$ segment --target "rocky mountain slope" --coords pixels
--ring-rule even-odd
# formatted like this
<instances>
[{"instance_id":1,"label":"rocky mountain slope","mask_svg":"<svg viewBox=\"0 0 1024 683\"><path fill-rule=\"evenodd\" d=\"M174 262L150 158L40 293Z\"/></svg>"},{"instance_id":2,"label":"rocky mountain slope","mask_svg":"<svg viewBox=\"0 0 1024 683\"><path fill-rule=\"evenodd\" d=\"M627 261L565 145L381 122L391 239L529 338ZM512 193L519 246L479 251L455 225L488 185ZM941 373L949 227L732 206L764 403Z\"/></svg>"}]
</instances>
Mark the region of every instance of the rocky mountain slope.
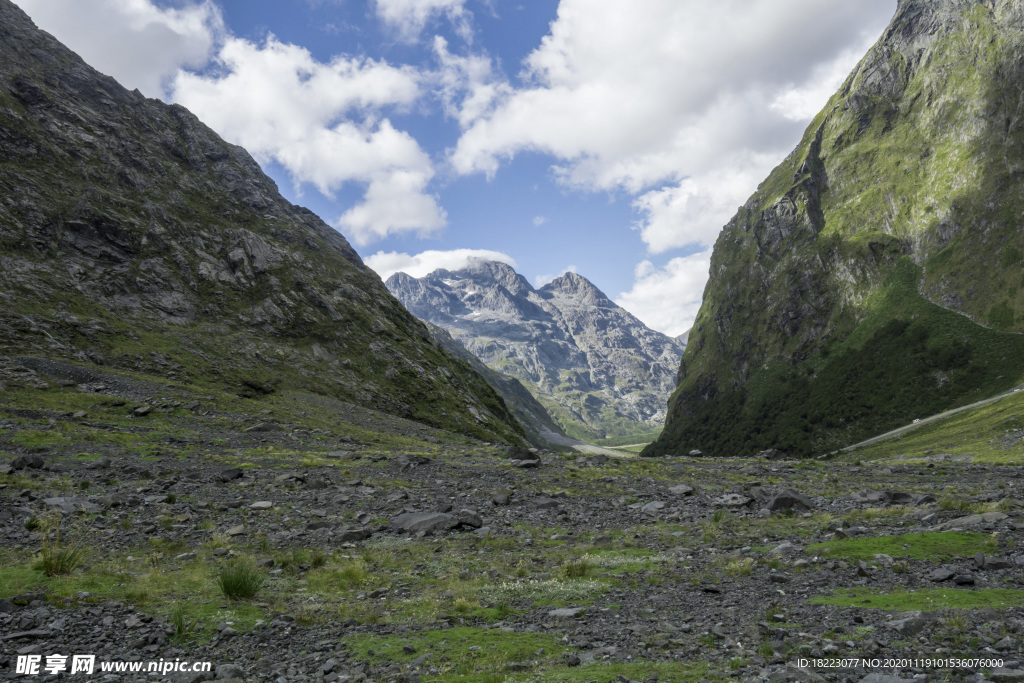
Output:
<instances>
[{"instance_id":1,"label":"rocky mountain slope","mask_svg":"<svg viewBox=\"0 0 1024 683\"><path fill-rule=\"evenodd\" d=\"M39 31L22 11L7 0L0 0L0 259L0 355L56 358L140 373L167 381L234 391L250 398L297 391L317 393L486 439L519 441L523 432L498 396L468 365L442 350L421 324L393 299L342 236L307 210L288 203L245 150L226 143L187 111L128 91L96 71L46 33Z\"/></svg>"},{"instance_id":2,"label":"rocky mountain slope","mask_svg":"<svg viewBox=\"0 0 1024 683\"><path fill-rule=\"evenodd\" d=\"M690 335L662 437L645 451L646 455L674 454L696 448L713 455L743 455L774 446L798 455L827 451L913 419L1005 390L1024 379L1024 229L1024 4L1018 0L902 0L889 28L812 123L795 151L773 171L724 229L716 243L704 303Z\"/></svg>"},{"instance_id":3,"label":"rocky mountain slope","mask_svg":"<svg viewBox=\"0 0 1024 683\"><path fill-rule=\"evenodd\" d=\"M563 444L567 441L565 433L552 418L544 407L519 380L488 367L467 349L453 339L446 330L431 323L425 322L432 335L443 348L454 356L463 360L485 379L504 401L510 411L524 428L529 441L539 447L548 447L554 444Z\"/></svg>"},{"instance_id":4,"label":"rocky mountain slope","mask_svg":"<svg viewBox=\"0 0 1024 683\"><path fill-rule=\"evenodd\" d=\"M480 261L458 271L439 270L419 279L397 272L385 285L415 315L443 328L490 367L521 380L570 436L586 439L645 432L659 426L664 416L664 404L675 383L675 374L682 348L677 341L650 329L612 301L584 277L570 272L536 290L507 264Z\"/></svg>"}]
</instances>

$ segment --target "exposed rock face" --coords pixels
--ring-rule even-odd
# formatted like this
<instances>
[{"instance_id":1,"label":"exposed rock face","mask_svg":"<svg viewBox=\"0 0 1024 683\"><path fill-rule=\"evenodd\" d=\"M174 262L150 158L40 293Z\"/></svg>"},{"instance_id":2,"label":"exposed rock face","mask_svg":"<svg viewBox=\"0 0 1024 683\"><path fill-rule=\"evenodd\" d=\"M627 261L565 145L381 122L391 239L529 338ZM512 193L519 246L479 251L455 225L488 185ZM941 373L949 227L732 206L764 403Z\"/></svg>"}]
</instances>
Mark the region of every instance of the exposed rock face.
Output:
<instances>
[{"instance_id":1,"label":"exposed rock face","mask_svg":"<svg viewBox=\"0 0 1024 683\"><path fill-rule=\"evenodd\" d=\"M710 455L749 455L776 446L788 454L803 455L829 450L922 416L1007 389L1024 378L1019 331L1024 331L1024 232L1020 228L1024 200L1024 2L977 0L902 0L890 27L811 124L797 149L768 177L724 229L716 243L704 303L689 337L663 435L645 455L681 454L696 446Z\"/></svg>"},{"instance_id":2,"label":"exposed rock face","mask_svg":"<svg viewBox=\"0 0 1024 683\"><path fill-rule=\"evenodd\" d=\"M446 330L426 321L427 328L442 347L456 357L465 361L490 384L502 398L509 409L525 429L530 442L542 447L547 447L552 443L565 444L565 433L552 418L544 407L519 380L488 367L470 351L454 340Z\"/></svg>"},{"instance_id":3,"label":"exposed rock face","mask_svg":"<svg viewBox=\"0 0 1024 683\"><path fill-rule=\"evenodd\" d=\"M444 352L423 327L396 302L343 238L311 212L286 201L245 150L226 143L187 111L128 91L96 71L46 33L37 30L23 12L7 0L0 0L0 307L0 354L59 358L86 364L109 365L183 382L216 384L252 398L286 389L320 393L488 439L519 440L521 430L496 394L464 363Z\"/></svg>"},{"instance_id":4,"label":"exposed rock face","mask_svg":"<svg viewBox=\"0 0 1024 683\"><path fill-rule=\"evenodd\" d=\"M401 272L388 279L387 287L415 315L441 327L492 368L519 379L538 397L559 424L572 436L587 438L634 433L657 427L664 416L664 401L672 390L682 347L676 340L649 329L581 276L570 272L536 290L507 264L495 262L476 262L459 271L438 270L418 280Z\"/></svg>"}]
</instances>

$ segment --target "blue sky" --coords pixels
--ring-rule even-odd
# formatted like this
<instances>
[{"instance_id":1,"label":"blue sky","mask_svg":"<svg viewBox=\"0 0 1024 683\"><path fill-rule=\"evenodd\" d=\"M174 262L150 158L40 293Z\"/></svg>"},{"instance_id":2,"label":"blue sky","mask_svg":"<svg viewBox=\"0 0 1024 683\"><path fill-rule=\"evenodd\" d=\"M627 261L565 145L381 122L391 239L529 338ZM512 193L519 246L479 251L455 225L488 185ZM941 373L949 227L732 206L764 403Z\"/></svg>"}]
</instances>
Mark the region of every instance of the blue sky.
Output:
<instances>
[{"instance_id":1,"label":"blue sky","mask_svg":"<svg viewBox=\"0 0 1024 683\"><path fill-rule=\"evenodd\" d=\"M720 229L775 164L792 149L806 125L881 33L895 10L895 0L730 0L556 1L448 0L15 0L34 20L100 70L152 97L183 104L226 139L246 147L290 200L309 207L348 237L365 261L384 277L399 269L417 276L478 257L506 259L537 286L569 269L579 272L654 329L678 335L692 324L707 275L711 247Z\"/></svg>"}]
</instances>

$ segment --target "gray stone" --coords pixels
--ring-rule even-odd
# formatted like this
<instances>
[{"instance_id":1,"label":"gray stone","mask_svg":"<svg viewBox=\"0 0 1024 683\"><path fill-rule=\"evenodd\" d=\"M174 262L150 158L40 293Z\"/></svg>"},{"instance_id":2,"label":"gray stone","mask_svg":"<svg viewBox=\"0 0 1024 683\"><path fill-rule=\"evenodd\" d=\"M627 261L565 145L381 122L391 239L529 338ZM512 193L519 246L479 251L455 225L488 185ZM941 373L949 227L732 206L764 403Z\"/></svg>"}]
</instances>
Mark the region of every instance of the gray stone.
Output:
<instances>
[{"instance_id":1,"label":"gray stone","mask_svg":"<svg viewBox=\"0 0 1024 683\"><path fill-rule=\"evenodd\" d=\"M653 501L646 504L641 507L641 512L648 514L656 514L665 508L666 504L662 501Z\"/></svg>"},{"instance_id":2,"label":"gray stone","mask_svg":"<svg viewBox=\"0 0 1024 683\"><path fill-rule=\"evenodd\" d=\"M274 501L258 501L251 504L248 508L255 510L265 510L270 509L274 507Z\"/></svg>"},{"instance_id":3,"label":"gray stone","mask_svg":"<svg viewBox=\"0 0 1024 683\"><path fill-rule=\"evenodd\" d=\"M225 532L226 535L231 536L237 536L245 534L245 529L244 525L237 525L227 529Z\"/></svg>"},{"instance_id":4,"label":"gray stone","mask_svg":"<svg viewBox=\"0 0 1024 683\"><path fill-rule=\"evenodd\" d=\"M699 457L703 456L703 452L701 450L697 449L693 449L689 451L688 455L691 457Z\"/></svg>"},{"instance_id":5,"label":"gray stone","mask_svg":"<svg viewBox=\"0 0 1024 683\"><path fill-rule=\"evenodd\" d=\"M534 499L533 503L533 507L540 509L554 509L559 507L560 505L558 501L552 498L544 497Z\"/></svg>"},{"instance_id":6,"label":"gray stone","mask_svg":"<svg viewBox=\"0 0 1024 683\"><path fill-rule=\"evenodd\" d=\"M974 514L947 521L934 528L939 531L957 528L969 528L981 526L994 525L1008 518L1007 515L1001 512L986 512L988 513Z\"/></svg>"},{"instance_id":7,"label":"gray stone","mask_svg":"<svg viewBox=\"0 0 1024 683\"><path fill-rule=\"evenodd\" d=\"M535 452L521 447L510 447L507 451L507 457L512 460L535 460L539 459Z\"/></svg>"},{"instance_id":8,"label":"gray stone","mask_svg":"<svg viewBox=\"0 0 1024 683\"><path fill-rule=\"evenodd\" d=\"M136 417L144 417L148 415L153 411L153 407L149 405L142 405L133 409L132 414Z\"/></svg>"},{"instance_id":9,"label":"gray stone","mask_svg":"<svg viewBox=\"0 0 1024 683\"><path fill-rule=\"evenodd\" d=\"M694 494L694 487L684 484L680 484L671 487L667 490L672 494L678 496L688 496Z\"/></svg>"},{"instance_id":10,"label":"gray stone","mask_svg":"<svg viewBox=\"0 0 1024 683\"><path fill-rule=\"evenodd\" d=\"M518 468L535 468L540 467L542 463L538 457L534 459L524 460L514 460L513 465Z\"/></svg>"},{"instance_id":11,"label":"gray stone","mask_svg":"<svg viewBox=\"0 0 1024 683\"><path fill-rule=\"evenodd\" d=\"M585 608L559 608L550 611L546 614L550 617L555 618L575 618L585 613Z\"/></svg>"},{"instance_id":12,"label":"gray stone","mask_svg":"<svg viewBox=\"0 0 1024 683\"><path fill-rule=\"evenodd\" d=\"M413 533L433 533L452 529L459 525L459 518L450 514L425 512L423 513L404 513L390 521L390 527L395 530Z\"/></svg>"},{"instance_id":13,"label":"gray stone","mask_svg":"<svg viewBox=\"0 0 1024 683\"><path fill-rule=\"evenodd\" d=\"M768 679L772 683L790 683L794 682L803 683L826 683L826 679L809 669L798 667L790 664L781 669L771 673Z\"/></svg>"},{"instance_id":14,"label":"gray stone","mask_svg":"<svg viewBox=\"0 0 1024 683\"><path fill-rule=\"evenodd\" d=\"M943 582L952 579L956 573L955 571L947 568L938 568L929 573L925 578L930 581L935 582Z\"/></svg>"},{"instance_id":15,"label":"gray stone","mask_svg":"<svg viewBox=\"0 0 1024 683\"><path fill-rule=\"evenodd\" d=\"M335 540L342 543L353 543L368 539L372 536L372 530L365 528L359 528L355 529L344 529L335 534Z\"/></svg>"},{"instance_id":16,"label":"gray stone","mask_svg":"<svg viewBox=\"0 0 1024 683\"><path fill-rule=\"evenodd\" d=\"M756 457L768 460L781 460L786 458L785 454L777 449L774 448L763 450L757 453Z\"/></svg>"},{"instance_id":17,"label":"gray stone","mask_svg":"<svg viewBox=\"0 0 1024 683\"><path fill-rule=\"evenodd\" d=\"M711 504L716 507L739 508L744 507L753 502L752 498L736 493L728 493L712 499Z\"/></svg>"},{"instance_id":18,"label":"gray stone","mask_svg":"<svg viewBox=\"0 0 1024 683\"><path fill-rule=\"evenodd\" d=\"M230 467L226 468L222 468L217 474L217 479L222 482L230 482L241 478L244 476L244 472L239 468Z\"/></svg>"},{"instance_id":19,"label":"gray stone","mask_svg":"<svg viewBox=\"0 0 1024 683\"><path fill-rule=\"evenodd\" d=\"M913 612L908 614L902 619L893 621L889 623L889 627L896 631L902 636L907 637L912 637L917 635L923 631L928 625L930 621L930 617L921 612Z\"/></svg>"},{"instance_id":20,"label":"gray stone","mask_svg":"<svg viewBox=\"0 0 1024 683\"><path fill-rule=\"evenodd\" d=\"M806 496L793 490L786 490L773 497L768 503L768 507L771 511L776 512L784 510L811 510L814 506L813 501Z\"/></svg>"},{"instance_id":21,"label":"gray stone","mask_svg":"<svg viewBox=\"0 0 1024 683\"><path fill-rule=\"evenodd\" d=\"M240 679L244 677L244 671L236 665L232 664L222 664L217 666L215 670L216 680L235 679Z\"/></svg>"},{"instance_id":22,"label":"gray stone","mask_svg":"<svg viewBox=\"0 0 1024 683\"><path fill-rule=\"evenodd\" d=\"M467 509L463 509L458 512L459 524L463 526L477 529L483 527L483 520L480 514L473 510Z\"/></svg>"},{"instance_id":23,"label":"gray stone","mask_svg":"<svg viewBox=\"0 0 1024 683\"><path fill-rule=\"evenodd\" d=\"M988 679L994 683L1014 683L1024 681L1024 670L1019 669L1001 668L991 669Z\"/></svg>"},{"instance_id":24,"label":"gray stone","mask_svg":"<svg viewBox=\"0 0 1024 683\"><path fill-rule=\"evenodd\" d=\"M13 471L24 469L42 469L45 464L43 458L38 455L22 455L17 457L12 461L10 466Z\"/></svg>"}]
</instances>

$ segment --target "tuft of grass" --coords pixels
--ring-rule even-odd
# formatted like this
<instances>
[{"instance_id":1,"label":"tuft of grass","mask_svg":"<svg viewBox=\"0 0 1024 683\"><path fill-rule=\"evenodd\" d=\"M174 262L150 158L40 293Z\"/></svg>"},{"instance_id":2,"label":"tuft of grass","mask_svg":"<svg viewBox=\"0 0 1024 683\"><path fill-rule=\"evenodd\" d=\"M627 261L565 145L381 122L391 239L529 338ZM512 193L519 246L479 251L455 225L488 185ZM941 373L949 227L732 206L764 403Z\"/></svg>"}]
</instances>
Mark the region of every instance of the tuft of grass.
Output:
<instances>
[{"instance_id":1,"label":"tuft of grass","mask_svg":"<svg viewBox=\"0 0 1024 683\"><path fill-rule=\"evenodd\" d=\"M49 577L69 575L83 563L85 555L85 547L78 542L67 545L62 544L61 537L61 519L58 514L54 513L39 518L39 527L43 537L41 552L37 568Z\"/></svg>"},{"instance_id":2,"label":"tuft of grass","mask_svg":"<svg viewBox=\"0 0 1024 683\"><path fill-rule=\"evenodd\" d=\"M475 601L465 598L457 598L453 604L453 608L457 613L464 614L471 612L479 607L479 603Z\"/></svg>"},{"instance_id":3,"label":"tuft of grass","mask_svg":"<svg viewBox=\"0 0 1024 683\"><path fill-rule=\"evenodd\" d=\"M584 556L579 558L571 559L567 561L562 565L560 570L562 575L566 578L584 578L592 572L594 565L588 557Z\"/></svg>"},{"instance_id":4,"label":"tuft of grass","mask_svg":"<svg viewBox=\"0 0 1024 683\"><path fill-rule=\"evenodd\" d=\"M948 495L942 497L938 502L938 507L942 510L967 511L972 509L972 504L963 497L955 495Z\"/></svg>"},{"instance_id":5,"label":"tuft of grass","mask_svg":"<svg viewBox=\"0 0 1024 683\"><path fill-rule=\"evenodd\" d=\"M323 567L326 565L328 558L325 553L319 550L315 550L310 559L310 566L314 569L318 569Z\"/></svg>"},{"instance_id":6,"label":"tuft of grass","mask_svg":"<svg viewBox=\"0 0 1024 683\"><path fill-rule=\"evenodd\" d=\"M728 575L732 576L751 575L756 560L750 557L745 558L733 558L728 561L725 567L725 571Z\"/></svg>"},{"instance_id":7,"label":"tuft of grass","mask_svg":"<svg viewBox=\"0 0 1024 683\"><path fill-rule=\"evenodd\" d=\"M173 606L170 615L170 621L174 629L174 635L179 638L184 638L194 631L197 621L188 619L188 614L184 606L179 603Z\"/></svg>"},{"instance_id":8,"label":"tuft of grass","mask_svg":"<svg viewBox=\"0 0 1024 683\"><path fill-rule=\"evenodd\" d=\"M232 600L253 599L259 592L266 580L266 575L248 562L239 561L230 563L221 569L218 578L218 585L225 596Z\"/></svg>"}]
</instances>

